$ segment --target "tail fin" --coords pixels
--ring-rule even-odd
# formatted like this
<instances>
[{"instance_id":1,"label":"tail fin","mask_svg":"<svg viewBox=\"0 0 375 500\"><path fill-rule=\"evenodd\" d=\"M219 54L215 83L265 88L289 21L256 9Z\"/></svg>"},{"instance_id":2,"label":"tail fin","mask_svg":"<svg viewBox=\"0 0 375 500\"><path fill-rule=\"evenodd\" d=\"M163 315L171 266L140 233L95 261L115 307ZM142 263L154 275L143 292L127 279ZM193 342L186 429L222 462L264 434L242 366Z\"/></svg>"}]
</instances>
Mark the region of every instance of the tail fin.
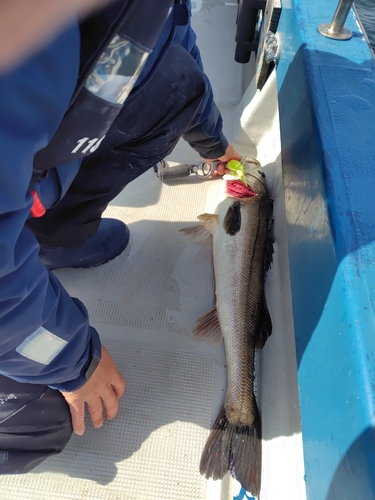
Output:
<instances>
[{"instance_id":1,"label":"tail fin","mask_svg":"<svg viewBox=\"0 0 375 500\"><path fill-rule=\"evenodd\" d=\"M261 429L259 412L256 409L256 417L253 426L239 426L228 421L224 407L223 406L208 438L202 454L200 465L200 473L207 478L222 479L228 470L229 470L234 478L238 480L243 487L254 496L259 496L261 477Z\"/></svg>"}]
</instances>

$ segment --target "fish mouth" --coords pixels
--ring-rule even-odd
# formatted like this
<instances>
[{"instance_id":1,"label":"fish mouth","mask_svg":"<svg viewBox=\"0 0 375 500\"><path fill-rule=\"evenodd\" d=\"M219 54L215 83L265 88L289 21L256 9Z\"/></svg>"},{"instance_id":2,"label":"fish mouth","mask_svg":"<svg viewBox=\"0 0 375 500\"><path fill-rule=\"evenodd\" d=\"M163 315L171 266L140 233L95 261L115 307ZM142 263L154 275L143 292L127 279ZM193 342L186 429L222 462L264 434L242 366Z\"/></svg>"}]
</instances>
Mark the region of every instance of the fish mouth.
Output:
<instances>
[{"instance_id":1,"label":"fish mouth","mask_svg":"<svg viewBox=\"0 0 375 500\"><path fill-rule=\"evenodd\" d=\"M245 169L245 177L247 182L246 184L241 180L230 178L230 176L225 176L226 182L226 191L229 196L242 199L245 198L250 198L258 195L262 193L266 188L266 184L265 175L260 166L257 168Z\"/></svg>"},{"instance_id":2,"label":"fish mouth","mask_svg":"<svg viewBox=\"0 0 375 500\"><path fill-rule=\"evenodd\" d=\"M226 191L229 196L236 198L249 198L257 195L257 194L249 185L245 185L242 181L238 180L227 180L226 183Z\"/></svg>"}]
</instances>

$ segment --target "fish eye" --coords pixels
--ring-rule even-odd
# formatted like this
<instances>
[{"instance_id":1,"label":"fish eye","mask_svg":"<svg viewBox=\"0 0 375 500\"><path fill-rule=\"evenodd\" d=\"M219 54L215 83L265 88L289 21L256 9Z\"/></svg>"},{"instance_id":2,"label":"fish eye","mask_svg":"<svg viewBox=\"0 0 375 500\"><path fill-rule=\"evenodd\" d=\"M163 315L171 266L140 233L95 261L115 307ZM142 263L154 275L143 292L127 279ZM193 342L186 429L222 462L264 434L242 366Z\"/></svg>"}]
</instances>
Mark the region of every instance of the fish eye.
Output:
<instances>
[{"instance_id":1,"label":"fish eye","mask_svg":"<svg viewBox=\"0 0 375 500\"><path fill-rule=\"evenodd\" d=\"M265 178L265 173L263 171L259 170L258 169L258 173L264 178Z\"/></svg>"}]
</instances>

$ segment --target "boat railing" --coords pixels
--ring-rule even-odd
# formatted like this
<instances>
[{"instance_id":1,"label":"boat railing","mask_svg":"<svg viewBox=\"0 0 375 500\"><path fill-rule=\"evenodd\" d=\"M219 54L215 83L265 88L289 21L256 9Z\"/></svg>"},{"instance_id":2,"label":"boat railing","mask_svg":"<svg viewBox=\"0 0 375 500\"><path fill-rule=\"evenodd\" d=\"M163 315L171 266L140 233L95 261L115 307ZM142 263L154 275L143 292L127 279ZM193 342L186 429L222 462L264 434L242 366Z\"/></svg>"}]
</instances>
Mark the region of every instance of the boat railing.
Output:
<instances>
[{"instance_id":1,"label":"boat railing","mask_svg":"<svg viewBox=\"0 0 375 500\"><path fill-rule=\"evenodd\" d=\"M352 32L344 26L346 20L354 0L339 0L336 10L331 23L330 24L324 23L319 25L318 30L321 35L338 40L349 40L352 36Z\"/></svg>"}]
</instances>

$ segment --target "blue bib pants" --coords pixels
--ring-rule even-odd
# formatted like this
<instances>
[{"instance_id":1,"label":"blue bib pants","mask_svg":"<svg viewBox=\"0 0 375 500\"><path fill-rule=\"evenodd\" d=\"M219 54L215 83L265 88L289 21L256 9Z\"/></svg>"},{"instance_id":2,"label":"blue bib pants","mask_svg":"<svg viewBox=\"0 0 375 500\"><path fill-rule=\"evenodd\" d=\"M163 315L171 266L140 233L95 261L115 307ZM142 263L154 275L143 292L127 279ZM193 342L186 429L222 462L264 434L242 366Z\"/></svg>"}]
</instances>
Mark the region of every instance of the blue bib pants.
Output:
<instances>
[{"instance_id":1,"label":"blue bib pants","mask_svg":"<svg viewBox=\"0 0 375 500\"><path fill-rule=\"evenodd\" d=\"M204 75L191 55L177 43L172 42L163 53L154 74L131 94L97 151L84 159L78 173L63 199L55 206L48 210L43 217L29 220L27 224L42 245L56 247L77 245L96 232L102 214L109 202L123 190L126 185L171 153L177 142L189 127L198 110L206 89Z\"/></svg>"}]
</instances>

